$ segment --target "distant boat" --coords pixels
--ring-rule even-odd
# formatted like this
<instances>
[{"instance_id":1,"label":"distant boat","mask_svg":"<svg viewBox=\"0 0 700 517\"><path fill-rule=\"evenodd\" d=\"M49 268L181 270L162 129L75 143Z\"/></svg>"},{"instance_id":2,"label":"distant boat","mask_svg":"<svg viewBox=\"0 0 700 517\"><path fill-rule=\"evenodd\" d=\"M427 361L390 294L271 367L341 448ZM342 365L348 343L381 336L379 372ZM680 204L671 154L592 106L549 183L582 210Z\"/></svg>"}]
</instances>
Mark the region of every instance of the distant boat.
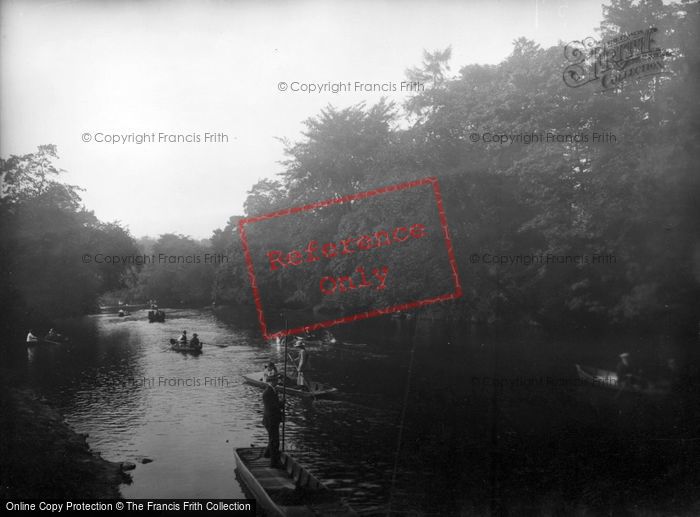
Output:
<instances>
[{"instance_id":1,"label":"distant boat","mask_svg":"<svg viewBox=\"0 0 700 517\"><path fill-rule=\"evenodd\" d=\"M648 382L643 385L633 384L629 384L622 386L618 384L618 377L616 372L591 367L581 366L576 364L577 373L580 379L598 387L618 392L634 393L642 395L659 396L670 394L670 385L666 383L654 383Z\"/></svg>"},{"instance_id":2,"label":"distant boat","mask_svg":"<svg viewBox=\"0 0 700 517\"><path fill-rule=\"evenodd\" d=\"M321 332L312 332L299 335L295 338L303 340L304 343L311 345L336 344L337 340L330 331L326 330Z\"/></svg>"},{"instance_id":3,"label":"distant boat","mask_svg":"<svg viewBox=\"0 0 700 517\"><path fill-rule=\"evenodd\" d=\"M182 352L186 352L193 353L197 354L202 352L202 344L200 341L200 346L193 346L188 343L183 343L171 338L169 341L172 350Z\"/></svg>"},{"instance_id":4,"label":"distant boat","mask_svg":"<svg viewBox=\"0 0 700 517\"><path fill-rule=\"evenodd\" d=\"M149 323L156 322L165 322L166 316L164 312L160 310L150 310L148 313L148 317Z\"/></svg>"},{"instance_id":5,"label":"distant boat","mask_svg":"<svg viewBox=\"0 0 700 517\"><path fill-rule=\"evenodd\" d=\"M327 397L337 393L338 389L318 382L310 381L308 390L301 389L297 384L290 385L289 383L295 380L286 376L287 385L285 390L287 394L293 395L306 398L316 398ZM257 387L266 388L268 384L264 381L263 372L254 373L243 375L244 380L248 383ZM277 389L282 390L281 384Z\"/></svg>"},{"instance_id":6,"label":"distant boat","mask_svg":"<svg viewBox=\"0 0 700 517\"><path fill-rule=\"evenodd\" d=\"M270 458L264 458L264 448L260 447L234 449L238 477L256 500L259 508L269 517L356 516L356 512L341 500L339 496L327 487L287 453L281 452L281 468L269 467Z\"/></svg>"}]
</instances>

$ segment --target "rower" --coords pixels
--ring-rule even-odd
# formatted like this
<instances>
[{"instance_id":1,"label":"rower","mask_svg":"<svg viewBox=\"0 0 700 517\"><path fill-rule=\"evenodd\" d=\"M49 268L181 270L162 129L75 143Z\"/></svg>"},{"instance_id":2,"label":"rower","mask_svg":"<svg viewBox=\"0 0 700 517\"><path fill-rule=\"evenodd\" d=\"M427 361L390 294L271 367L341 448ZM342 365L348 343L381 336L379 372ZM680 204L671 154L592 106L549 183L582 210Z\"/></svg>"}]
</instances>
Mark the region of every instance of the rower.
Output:
<instances>
[{"instance_id":1,"label":"rower","mask_svg":"<svg viewBox=\"0 0 700 517\"><path fill-rule=\"evenodd\" d=\"M183 330L181 335L178 341L183 344L186 344L187 342L187 331L185 330Z\"/></svg>"},{"instance_id":2,"label":"rower","mask_svg":"<svg viewBox=\"0 0 700 517\"><path fill-rule=\"evenodd\" d=\"M50 340L54 340L58 338L60 336L59 335L55 330L54 328L51 328L45 337L45 339Z\"/></svg>"},{"instance_id":3,"label":"rower","mask_svg":"<svg viewBox=\"0 0 700 517\"><path fill-rule=\"evenodd\" d=\"M33 330L30 329L27 335L26 340L27 343L36 342L40 341L39 340L39 338L33 334Z\"/></svg>"},{"instance_id":4,"label":"rower","mask_svg":"<svg viewBox=\"0 0 700 517\"><path fill-rule=\"evenodd\" d=\"M630 354L626 352L619 355L620 359L617 366L618 385L620 388L631 387L638 389L644 389L648 386L648 382L642 369L634 369L630 362Z\"/></svg>"},{"instance_id":5,"label":"rower","mask_svg":"<svg viewBox=\"0 0 700 517\"><path fill-rule=\"evenodd\" d=\"M198 339L198 335L197 333L193 333L193 336L191 340L190 341L190 346L194 347L195 348L200 348L201 350L201 345L202 347L200 340Z\"/></svg>"}]
</instances>

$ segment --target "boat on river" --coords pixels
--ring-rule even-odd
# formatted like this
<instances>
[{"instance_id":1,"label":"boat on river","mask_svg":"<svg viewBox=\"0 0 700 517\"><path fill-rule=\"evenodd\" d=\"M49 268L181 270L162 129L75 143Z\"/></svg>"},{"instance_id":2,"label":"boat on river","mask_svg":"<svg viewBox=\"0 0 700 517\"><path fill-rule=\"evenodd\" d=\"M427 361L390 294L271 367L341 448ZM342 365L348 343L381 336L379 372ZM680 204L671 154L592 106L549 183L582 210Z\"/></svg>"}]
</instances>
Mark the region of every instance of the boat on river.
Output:
<instances>
[{"instance_id":1,"label":"boat on river","mask_svg":"<svg viewBox=\"0 0 700 517\"><path fill-rule=\"evenodd\" d=\"M623 386L618 384L618 377L616 372L576 364L577 373L580 379L592 385L619 393L623 392L628 393L634 393L642 395L659 396L670 394L670 384L658 382L657 383L647 382L640 384L628 384Z\"/></svg>"},{"instance_id":2,"label":"boat on river","mask_svg":"<svg viewBox=\"0 0 700 517\"><path fill-rule=\"evenodd\" d=\"M285 390L287 394L293 395L305 398L319 398L331 396L337 392L337 388L321 383L313 381L308 381L308 389L304 389L296 384L296 380L287 376L283 377L280 373L280 384L278 384L278 390L282 390L282 377L286 385ZM264 372L259 372L243 375L245 382L261 388L266 388L267 384L264 380Z\"/></svg>"},{"instance_id":3,"label":"boat on river","mask_svg":"<svg viewBox=\"0 0 700 517\"><path fill-rule=\"evenodd\" d=\"M177 340L171 338L169 341L171 349L175 351L183 352L196 353L202 353L202 345L201 341L198 346L192 346L189 341L184 343Z\"/></svg>"},{"instance_id":4,"label":"boat on river","mask_svg":"<svg viewBox=\"0 0 700 517\"><path fill-rule=\"evenodd\" d=\"M308 345L323 345L336 344L337 340L333 334L329 330L325 330L320 332L309 332L296 336L295 339L304 343Z\"/></svg>"},{"instance_id":5,"label":"boat on river","mask_svg":"<svg viewBox=\"0 0 700 517\"><path fill-rule=\"evenodd\" d=\"M268 517L356 516L357 514L340 497L321 482L286 452L281 453L281 467L273 468L269 466L270 460L264 457L265 448L261 447L234 448L237 475L257 502L258 508L263 509Z\"/></svg>"},{"instance_id":6,"label":"boat on river","mask_svg":"<svg viewBox=\"0 0 700 517\"><path fill-rule=\"evenodd\" d=\"M160 310L150 310L148 313L148 317L149 323L156 322L165 322L166 316L164 312Z\"/></svg>"}]
</instances>

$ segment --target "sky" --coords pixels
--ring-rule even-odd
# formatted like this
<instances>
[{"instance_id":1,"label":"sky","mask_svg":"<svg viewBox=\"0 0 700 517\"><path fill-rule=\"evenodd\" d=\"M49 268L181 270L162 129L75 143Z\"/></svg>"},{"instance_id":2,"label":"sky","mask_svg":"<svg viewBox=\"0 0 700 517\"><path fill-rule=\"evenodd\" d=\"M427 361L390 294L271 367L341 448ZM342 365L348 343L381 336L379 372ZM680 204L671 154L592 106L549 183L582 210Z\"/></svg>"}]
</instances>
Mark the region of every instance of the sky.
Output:
<instances>
[{"instance_id":1,"label":"sky","mask_svg":"<svg viewBox=\"0 0 700 517\"><path fill-rule=\"evenodd\" d=\"M431 51L452 46L452 75L469 63L498 63L510 54L513 40L524 35L545 47L594 35L602 16L601 1L558 0L460 1L279 1L76 1L64 0L30 1L0 0L0 156L31 153L41 144L57 144L65 182L83 187L82 202L103 221L120 221L136 237L173 232L206 239L232 215L242 214L247 191L260 179L273 177L282 170L283 138L293 142L302 139L303 122L329 104L341 108L364 101L370 106L384 96L400 104L412 93L400 91L406 68L421 65L424 48ZM351 82L350 91L301 92L308 85ZM377 83L397 91L368 92L354 83Z\"/></svg>"}]
</instances>

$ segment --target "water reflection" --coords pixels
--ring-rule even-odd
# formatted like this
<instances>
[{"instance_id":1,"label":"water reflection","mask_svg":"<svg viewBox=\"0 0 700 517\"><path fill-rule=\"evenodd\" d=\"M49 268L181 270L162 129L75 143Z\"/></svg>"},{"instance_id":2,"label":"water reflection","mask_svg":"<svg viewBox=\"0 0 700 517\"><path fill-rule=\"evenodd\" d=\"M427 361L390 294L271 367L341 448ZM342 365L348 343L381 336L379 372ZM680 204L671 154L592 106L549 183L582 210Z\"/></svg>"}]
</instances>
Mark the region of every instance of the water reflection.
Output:
<instances>
[{"instance_id":1,"label":"water reflection","mask_svg":"<svg viewBox=\"0 0 700 517\"><path fill-rule=\"evenodd\" d=\"M447 330L439 338L414 320L394 318L388 322L369 323L359 335L350 327L337 329L341 343L308 347L314 379L337 387L341 394L333 400L310 401L289 397L285 439L287 448L359 510L406 513L452 514L461 511L482 513L495 486L522 485L521 479L556 483L556 474L570 466L554 462L551 451L534 459L524 448L533 437L555 436L562 452L577 440L588 440L576 426L613 426L612 418L588 402L575 387L541 384L495 386L493 379L574 378L573 362L600 364L611 352L607 343L582 347L528 338L504 344ZM124 318L108 315L89 316L65 330L74 336L72 344L31 349L27 364L28 379L61 409L70 425L79 432L89 433L89 444L109 460L137 462L132 484L121 488L128 498L242 498L244 493L234 476L233 447L265 443L260 389L242 383L242 374L260 370L267 360L284 363L284 347L263 342L257 329L224 323L208 312L188 310L170 311L165 323L148 323L145 310ZM204 345L202 354L197 356L170 351L168 340L184 330L198 333ZM415 353L413 373L407 375L411 348ZM403 436L400 447L396 447L400 430ZM531 450L543 450L536 441Z\"/></svg>"}]
</instances>

